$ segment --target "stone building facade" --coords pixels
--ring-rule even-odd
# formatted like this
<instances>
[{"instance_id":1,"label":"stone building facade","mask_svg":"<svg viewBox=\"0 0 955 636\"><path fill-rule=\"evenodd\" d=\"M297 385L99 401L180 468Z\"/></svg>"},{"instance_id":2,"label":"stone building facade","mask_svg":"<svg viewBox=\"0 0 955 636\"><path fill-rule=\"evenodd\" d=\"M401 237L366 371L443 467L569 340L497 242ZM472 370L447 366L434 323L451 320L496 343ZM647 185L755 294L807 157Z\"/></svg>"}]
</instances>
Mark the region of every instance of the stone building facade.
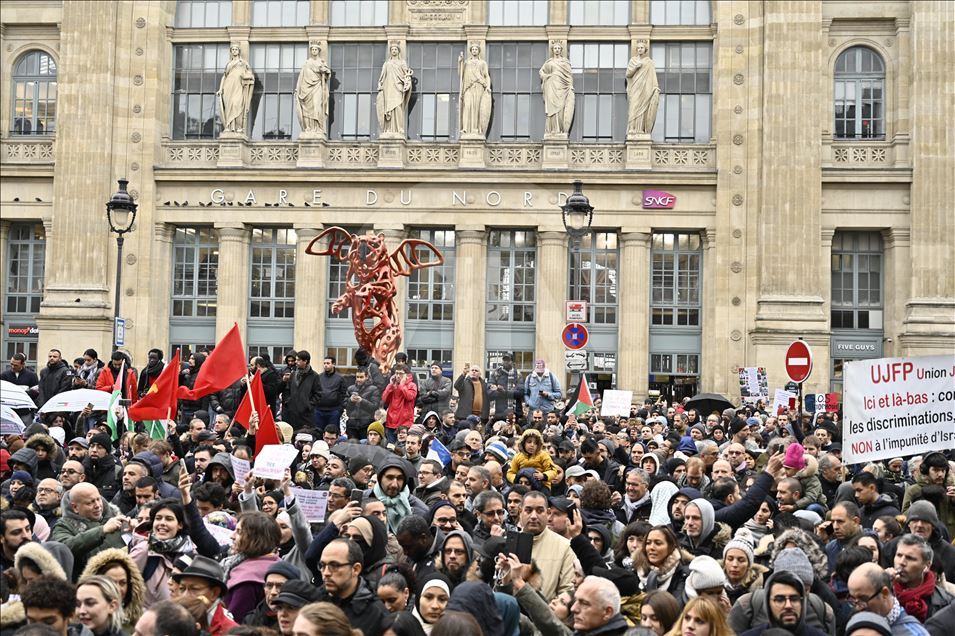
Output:
<instances>
[{"instance_id":1,"label":"stone building facade","mask_svg":"<svg viewBox=\"0 0 955 636\"><path fill-rule=\"evenodd\" d=\"M110 350L116 249L105 218L105 203L124 176L139 206L134 230L127 236L121 294L128 348L139 363L149 347L210 346L237 321L251 350L279 356L292 347L336 354L342 367L351 365L351 321L328 311L342 287L342 266L303 251L326 226L382 232L393 247L408 237L429 239L447 253L447 264L404 280L399 293L408 350L417 367L434 358L457 370L466 362L491 366L508 350L526 370L538 356L562 372L566 300L589 299L587 366L602 385L679 395L705 390L738 395L738 366L765 366L771 387L784 384L783 351L799 336L814 347L815 366L808 391L840 390L842 363L853 358L937 354L955 349L955 103L950 69L955 68L955 4L930 0L854 3L825 0L402 0L124 0L104 2L13 0L0 8L2 154L0 158L0 241L4 254L3 356L23 350L33 359L55 346L71 358L87 347ZM457 134L457 57L476 42L491 71L493 112L486 140ZM391 41L414 71L406 138L379 138L374 114L376 82ZM310 42L318 42L331 70L328 134L300 136L292 94ZM538 70L554 42L561 42L574 70L575 115L566 139L543 134L544 111ZM626 65L641 41L649 43L662 94L652 136L627 136ZM233 42L257 77L245 134L220 136L216 93ZM568 241L559 206L578 178L595 209L592 235L576 251ZM650 190L676 197L671 210L645 204Z\"/></svg>"}]
</instances>

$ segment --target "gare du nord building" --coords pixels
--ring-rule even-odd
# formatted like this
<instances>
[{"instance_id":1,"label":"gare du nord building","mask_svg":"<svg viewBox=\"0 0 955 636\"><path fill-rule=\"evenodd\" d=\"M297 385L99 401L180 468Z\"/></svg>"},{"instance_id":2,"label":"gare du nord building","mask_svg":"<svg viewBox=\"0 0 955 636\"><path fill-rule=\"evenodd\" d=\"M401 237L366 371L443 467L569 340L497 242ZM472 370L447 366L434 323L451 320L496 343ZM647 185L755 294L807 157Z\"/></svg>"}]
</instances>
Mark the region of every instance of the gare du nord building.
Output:
<instances>
[{"instance_id":1,"label":"gare du nord building","mask_svg":"<svg viewBox=\"0 0 955 636\"><path fill-rule=\"evenodd\" d=\"M47 348L60 347L69 359L88 347L111 349L117 252L104 207L124 176L139 207L122 259L121 314L126 320L126 347L140 366L149 347L210 347L237 321L250 352L268 352L276 362L292 347L334 354L349 369L355 345L351 320L329 310L344 287L345 265L304 251L322 229L337 225L357 233L380 232L393 248L406 238L428 239L444 253L445 263L400 280L398 302L412 366L439 359L456 375L465 362L491 368L509 351L524 372L541 356L565 381L563 329L566 300L588 300L586 364L593 382L678 397L705 390L738 396L738 366L766 366L770 388L784 384L783 351L798 336L810 342L816 360L808 391L841 390L843 363L856 358L950 353L955 345L955 103L951 70L955 65L955 4L922 0L867 3L820 0L311 0L11 0L0 8L2 146L3 356L22 351L42 366ZM474 43L491 79L491 116L485 135L460 135L458 60ZM379 76L392 42L413 72L404 134L380 135L375 103ZM327 131L303 136L293 91L313 42L330 70ZM557 41L571 65L575 99L569 131L546 135L540 70ZM642 45L654 63L660 94L651 135L628 135L627 64ZM217 94L233 43L254 75L245 130L224 134ZM574 247L559 210L577 178L594 208L591 234ZM654 189L676 197L671 210L644 206L643 193Z\"/></svg>"}]
</instances>

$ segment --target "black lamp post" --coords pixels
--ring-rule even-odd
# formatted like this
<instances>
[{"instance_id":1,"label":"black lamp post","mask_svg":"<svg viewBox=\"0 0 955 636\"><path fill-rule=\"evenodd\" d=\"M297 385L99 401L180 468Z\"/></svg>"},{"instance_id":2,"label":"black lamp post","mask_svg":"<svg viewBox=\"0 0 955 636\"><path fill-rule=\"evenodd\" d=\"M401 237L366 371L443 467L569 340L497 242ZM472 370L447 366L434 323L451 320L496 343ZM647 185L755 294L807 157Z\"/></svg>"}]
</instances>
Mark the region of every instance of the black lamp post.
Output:
<instances>
[{"instance_id":1,"label":"black lamp post","mask_svg":"<svg viewBox=\"0 0 955 636\"><path fill-rule=\"evenodd\" d=\"M572 255L575 255L578 261L577 272L574 282L573 291L576 297L570 300L580 300L580 281L582 274L581 239L590 233L594 207L590 205L589 199L582 192L582 184L581 180L574 180L574 192L566 199L565 204L561 206L563 223L566 231L572 240Z\"/></svg>"},{"instance_id":2,"label":"black lamp post","mask_svg":"<svg viewBox=\"0 0 955 636\"><path fill-rule=\"evenodd\" d=\"M120 316L122 261L124 234L131 230L136 216L137 206L132 197L127 191L128 179L122 178L118 180L119 190L114 193L106 205L107 218L109 223L110 231L117 234L117 255L116 278L114 309L114 327L113 350L116 350L116 321Z\"/></svg>"}]
</instances>

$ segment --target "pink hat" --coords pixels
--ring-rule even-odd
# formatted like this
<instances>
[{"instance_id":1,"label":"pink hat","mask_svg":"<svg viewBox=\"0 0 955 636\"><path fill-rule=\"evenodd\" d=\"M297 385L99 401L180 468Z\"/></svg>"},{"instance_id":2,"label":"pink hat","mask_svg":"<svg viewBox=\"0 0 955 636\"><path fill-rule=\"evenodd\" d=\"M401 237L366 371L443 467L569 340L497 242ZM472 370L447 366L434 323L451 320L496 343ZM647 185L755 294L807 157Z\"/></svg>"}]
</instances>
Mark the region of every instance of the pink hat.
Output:
<instances>
[{"instance_id":1,"label":"pink hat","mask_svg":"<svg viewBox=\"0 0 955 636\"><path fill-rule=\"evenodd\" d=\"M806 461L804 457L804 450L803 446L797 443L793 443L787 447L784 462L784 466L788 468L794 468L801 471L806 465Z\"/></svg>"}]
</instances>

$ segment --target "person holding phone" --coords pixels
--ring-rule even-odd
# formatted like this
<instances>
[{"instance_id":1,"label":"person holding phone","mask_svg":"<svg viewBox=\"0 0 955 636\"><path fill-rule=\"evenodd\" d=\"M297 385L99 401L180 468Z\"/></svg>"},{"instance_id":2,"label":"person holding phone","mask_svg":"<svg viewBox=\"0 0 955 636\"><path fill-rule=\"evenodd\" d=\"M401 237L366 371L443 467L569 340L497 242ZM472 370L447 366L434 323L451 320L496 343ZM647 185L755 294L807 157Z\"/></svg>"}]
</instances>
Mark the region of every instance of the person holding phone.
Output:
<instances>
[{"instance_id":1,"label":"person holding phone","mask_svg":"<svg viewBox=\"0 0 955 636\"><path fill-rule=\"evenodd\" d=\"M541 572L541 582L540 591L545 600L549 602L560 593L573 591L575 580L574 561L575 555L568 541L548 528L548 499L542 492L531 491L524 496L521 514L521 526L524 531L533 535L532 557ZM576 528L577 535L580 530L578 514Z\"/></svg>"}]
</instances>

